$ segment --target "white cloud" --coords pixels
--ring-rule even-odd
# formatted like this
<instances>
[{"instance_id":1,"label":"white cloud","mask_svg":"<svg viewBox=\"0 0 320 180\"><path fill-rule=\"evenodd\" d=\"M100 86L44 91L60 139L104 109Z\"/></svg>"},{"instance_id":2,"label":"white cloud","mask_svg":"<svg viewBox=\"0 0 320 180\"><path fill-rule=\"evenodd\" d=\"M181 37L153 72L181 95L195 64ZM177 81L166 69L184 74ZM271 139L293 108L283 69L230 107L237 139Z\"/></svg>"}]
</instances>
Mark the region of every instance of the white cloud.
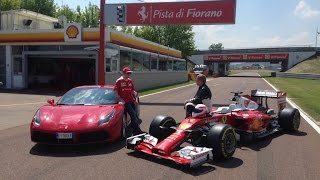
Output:
<instances>
[{"instance_id":1,"label":"white cloud","mask_svg":"<svg viewBox=\"0 0 320 180\"><path fill-rule=\"evenodd\" d=\"M218 25L216 26L202 25L200 26L193 26L193 32L195 32L195 42L198 49L206 49L213 43L219 43L220 41L219 34L224 31L224 26Z\"/></svg>"},{"instance_id":2,"label":"white cloud","mask_svg":"<svg viewBox=\"0 0 320 180\"><path fill-rule=\"evenodd\" d=\"M294 13L297 16L303 18L309 18L317 16L320 14L320 11L315 9L312 9L310 5L309 5L303 0L299 1L299 2L295 8Z\"/></svg>"},{"instance_id":3,"label":"white cloud","mask_svg":"<svg viewBox=\"0 0 320 180\"><path fill-rule=\"evenodd\" d=\"M311 45L309 39L309 33L307 32L302 32L298 33L292 34L286 37L282 37L278 36L268 37L258 38L257 40L257 44L263 45L266 46L300 46Z\"/></svg>"}]
</instances>

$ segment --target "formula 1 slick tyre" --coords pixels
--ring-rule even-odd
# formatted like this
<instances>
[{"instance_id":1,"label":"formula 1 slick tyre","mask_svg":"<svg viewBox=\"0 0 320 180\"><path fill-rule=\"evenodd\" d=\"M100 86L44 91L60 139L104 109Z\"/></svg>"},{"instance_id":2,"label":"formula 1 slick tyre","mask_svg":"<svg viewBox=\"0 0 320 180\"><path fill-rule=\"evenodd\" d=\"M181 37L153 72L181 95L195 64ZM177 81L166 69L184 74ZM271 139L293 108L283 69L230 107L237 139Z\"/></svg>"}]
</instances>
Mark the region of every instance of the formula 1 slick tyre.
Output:
<instances>
[{"instance_id":1,"label":"formula 1 slick tyre","mask_svg":"<svg viewBox=\"0 0 320 180\"><path fill-rule=\"evenodd\" d=\"M284 108L279 114L278 123L282 129L283 128L286 131L292 132L293 131L297 131L300 125L300 113L298 109L292 108Z\"/></svg>"},{"instance_id":2,"label":"formula 1 slick tyre","mask_svg":"<svg viewBox=\"0 0 320 180\"><path fill-rule=\"evenodd\" d=\"M149 134L159 139L159 141L161 141L167 137L175 131L173 129L169 129L171 128L169 127L176 126L176 122L172 117L168 116L158 115L152 121L149 128Z\"/></svg>"},{"instance_id":3,"label":"formula 1 slick tyre","mask_svg":"<svg viewBox=\"0 0 320 180\"><path fill-rule=\"evenodd\" d=\"M212 151L214 159L218 159L223 160L231 158L236 150L237 144L236 136L234 130L230 125L222 124L217 124L213 126L212 126L207 136L207 147L214 149Z\"/></svg>"}]
</instances>

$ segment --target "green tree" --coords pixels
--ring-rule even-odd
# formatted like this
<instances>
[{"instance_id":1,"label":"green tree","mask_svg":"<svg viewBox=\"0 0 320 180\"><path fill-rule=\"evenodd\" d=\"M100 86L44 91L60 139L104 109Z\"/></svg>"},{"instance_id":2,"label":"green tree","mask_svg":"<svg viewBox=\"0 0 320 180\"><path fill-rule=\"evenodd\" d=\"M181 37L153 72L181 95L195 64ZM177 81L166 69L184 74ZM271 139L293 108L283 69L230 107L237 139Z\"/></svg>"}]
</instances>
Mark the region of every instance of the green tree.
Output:
<instances>
[{"instance_id":1,"label":"green tree","mask_svg":"<svg viewBox=\"0 0 320 180\"><path fill-rule=\"evenodd\" d=\"M20 8L23 9L25 9L36 12L53 17L55 14L56 8L57 8L54 2L54 0L21 0L21 4Z\"/></svg>"},{"instance_id":2,"label":"green tree","mask_svg":"<svg viewBox=\"0 0 320 180\"><path fill-rule=\"evenodd\" d=\"M80 23L83 21L83 15L81 14L83 14L81 9L79 5L78 5L75 12L74 19L75 22Z\"/></svg>"},{"instance_id":3,"label":"green tree","mask_svg":"<svg viewBox=\"0 0 320 180\"><path fill-rule=\"evenodd\" d=\"M134 35L153 42L161 44L161 42L162 36L161 38L162 31L161 26L143 26L138 29L140 30L135 29Z\"/></svg>"},{"instance_id":4,"label":"green tree","mask_svg":"<svg viewBox=\"0 0 320 180\"><path fill-rule=\"evenodd\" d=\"M98 6L97 5L93 5L92 6L91 1L88 6L86 6L84 11L82 15L82 26L85 27L95 28L99 27L100 10Z\"/></svg>"},{"instance_id":5,"label":"green tree","mask_svg":"<svg viewBox=\"0 0 320 180\"><path fill-rule=\"evenodd\" d=\"M133 35L138 36L139 36L139 35L141 32L140 27L136 26L133 31Z\"/></svg>"},{"instance_id":6,"label":"green tree","mask_svg":"<svg viewBox=\"0 0 320 180\"><path fill-rule=\"evenodd\" d=\"M195 33L191 30L193 30L193 26L189 25L170 25L166 26L163 26L163 32L161 37L163 38L162 43L164 45L177 49L181 51L184 57L191 56L194 52L196 48L195 45L194 37Z\"/></svg>"},{"instance_id":7,"label":"green tree","mask_svg":"<svg viewBox=\"0 0 320 180\"><path fill-rule=\"evenodd\" d=\"M134 30L134 35L151 41L157 43L179 50L182 52L183 57L185 57L189 56L193 54L195 50L194 33L192 30L193 27L190 25L169 25L165 26L144 26L140 28Z\"/></svg>"},{"instance_id":8,"label":"green tree","mask_svg":"<svg viewBox=\"0 0 320 180\"><path fill-rule=\"evenodd\" d=\"M13 10L20 9L21 4L21 0L0 0L0 11L4 11Z\"/></svg>"},{"instance_id":9,"label":"green tree","mask_svg":"<svg viewBox=\"0 0 320 180\"><path fill-rule=\"evenodd\" d=\"M134 30L132 26L121 26L120 29L120 31L128 34L132 34L130 35L134 34Z\"/></svg>"},{"instance_id":10,"label":"green tree","mask_svg":"<svg viewBox=\"0 0 320 180\"><path fill-rule=\"evenodd\" d=\"M109 27L114 30L117 30L118 29L116 25L110 25Z\"/></svg>"},{"instance_id":11,"label":"green tree","mask_svg":"<svg viewBox=\"0 0 320 180\"><path fill-rule=\"evenodd\" d=\"M73 22L81 22L81 18L79 21L77 21L78 15L73 9L69 8L69 6L67 5L63 5L63 6L58 8L55 13L55 17L64 16L68 19L67 20L68 23Z\"/></svg>"},{"instance_id":12,"label":"green tree","mask_svg":"<svg viewBox=\"0 0 320 180\"><path fill-rule=\"evenodd\" d=\"M224 48L222 43L218 43L216 44L214 43L209 46L209 50L214 51L221 50L225 49Z\"/></svg>"}]
</instances>

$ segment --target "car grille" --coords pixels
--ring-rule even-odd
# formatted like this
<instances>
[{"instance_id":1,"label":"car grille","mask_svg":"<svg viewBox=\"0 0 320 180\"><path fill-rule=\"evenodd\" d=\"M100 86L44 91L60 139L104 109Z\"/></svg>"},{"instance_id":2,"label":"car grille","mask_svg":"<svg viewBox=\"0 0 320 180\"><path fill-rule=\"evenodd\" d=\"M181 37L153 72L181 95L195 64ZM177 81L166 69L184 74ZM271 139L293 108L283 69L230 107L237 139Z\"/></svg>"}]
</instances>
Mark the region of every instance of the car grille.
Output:
<instances>
[{"instance_id":1,"label":"car grille","mask_svg":"<svg viewBox=\"0 0 320 180\"><path fill-rule=\"evenodd\" d=\"M32 141L36 142L45 143L58 143L57 140L57 139L55 134L47 133L40 132L34 131L31 136Z\"/></svg>"},{"instance_id":2,"label":"car grille","mask_svg":"<svg viewBox=\"0 0 320 180\"><path fill-rule=\"evenodd\" d=\"M98 132L94 132L84 133L78 134L79 136L79 142L82 143L94 142L99 141L103 141L107 139L108 135L105 131L96 131Z\"/></svg>"},{"instance_id":3,"label":"car grille","mask_svg":"<svg viewBox=\"0 0 320 180\"><path fill-rule=\"evenodd\" d=\"M104 131L100 131L94 132L85 133L75 134L75 135L74 139L57 139L55 133L46 133L42 132L34 131L31 136L32 141L40 143L57 144L69 144L86 143L95 142L104 141L108 138L108 134Z\"/></svg>"}]
</instances>

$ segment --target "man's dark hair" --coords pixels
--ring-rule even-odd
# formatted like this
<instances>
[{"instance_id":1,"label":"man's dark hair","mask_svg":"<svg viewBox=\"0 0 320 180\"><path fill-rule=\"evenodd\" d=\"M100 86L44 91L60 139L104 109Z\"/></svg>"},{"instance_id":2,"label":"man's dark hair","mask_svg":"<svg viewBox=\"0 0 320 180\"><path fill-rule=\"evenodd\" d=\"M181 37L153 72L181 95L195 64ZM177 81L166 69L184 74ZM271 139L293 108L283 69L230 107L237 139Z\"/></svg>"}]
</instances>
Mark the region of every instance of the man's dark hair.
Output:
<instances>
[{"instance_id":1,"label":"man's dark hair","mask_svg":"<svg viewBox=\"0 0 320 180\"><path fill-rule=\"evenodd\" d=\"M202 74L200 74L197 76L197 80L199 80L203 82L205 85L206 81L206 76Z\"/></svg>"}]
</instances>

